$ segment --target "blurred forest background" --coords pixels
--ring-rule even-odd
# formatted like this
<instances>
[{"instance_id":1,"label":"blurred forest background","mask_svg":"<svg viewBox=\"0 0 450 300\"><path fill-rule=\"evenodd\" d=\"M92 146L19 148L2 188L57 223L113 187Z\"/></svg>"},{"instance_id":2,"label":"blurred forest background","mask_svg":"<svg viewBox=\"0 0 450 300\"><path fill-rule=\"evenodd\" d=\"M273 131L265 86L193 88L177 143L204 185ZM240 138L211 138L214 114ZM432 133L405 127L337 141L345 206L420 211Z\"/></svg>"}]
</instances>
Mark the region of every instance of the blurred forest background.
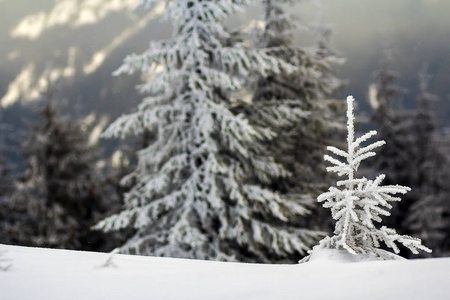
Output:
<instances>
[{"instance_id":1,"label":"blurred forest background","mask_svg":"<svg viewBox=\"0 0 450 300\"><path fill-rule=\"evenodd\" d=\"M13 132L18 133L25 126L24 121L28 108L41 98L40 94L46 87L48 78L60 78L59 96L74 119L85 118L88 125L97 128L91 137L91 142L98 141L98 134L111 120L135 106L140 97L134 87L140 80L138 76L122 77L111 77L112 72L118 68L126 54L134 52L139 53L146 49L149 40L169 37L171 33L170 23L159 20L163 10L145 13L133 11L138 0L68 0L12 1L2 0L0 4L1 9L0 32L0 92L3 123L9 124ZM338 77L348 82L338 96L342 98L351 93L357 99L367 99L368 86L376 81L374 73L378 69L386 42L396 51L393 67L400 75L398 85L405 89L401 105L407 108L414 106L414 99L419 90L417 75L423 64L428 64L428 72L431 76L429 91L440 99L432 106L442 128L450 123L450 60L449 56L450 48L450 21L446 15L450 8L450 3L440 0L410 0L363 2L356 0L345 0L338 3L334 1L324 1L326 22L332 25L333 31L331 41L334 48L347 62L337 70ZM315 7L306 2L295 5L295 13L312 22L315 17ZM301 46L310 44L311 36L299 31L296 42ZM236 15L229 21L232 26L245 26L245 15ZM14 157L14 162L23 168L17 150L8 152L6 157ZM369 101L359 101L360 109L369 111ZM253 18L261 13L261 7L256 5L251 11ZM11 145L18 144L5 137Z\"/></svg>"},{"instance_id":2,"label":"blurred forest background","mask_svg":"<svg viewBox=\"0 0 450 300\"><path fill-rule=\"evenodd\" d=\"M2 190L8 190L13 186L11 182L19 180L22 190L34 195L39 175L39 152L70 152L76 149L87 149L88 154L81 150L66 162L52 184L64 186L60 179L75 182L69 196L62 189L60 197L85 199L80 202L68 201L67 207L57 208L51 213L52 223L66 211L84 215L84 223L61 221L64 225L53 234L54 240L44 240L48 232L20 233L15 241L2 238L0 242L107 251L121 243L133 232L121 232L113 238L90 233L89 227L107 213L118 209L121 204L121 195L126 187L119 186L118 182L134 159L133 155L140 141L117 141L100 139L100 135L113 120L122 114L131 112L142 97L134 87L142 81L141 74L115 77L111 75L121 64L126 55L133 52L141 53L148 47L148 41L171 37L171 23L160 19L163 12L162 6L150 11L134 11L137 0L16 0L0 0L0 142L2 153L2 173L7 174L2 181ZM323 1L325 22L332 25L331 44L338 56L345 59L345 63L336 70L336 76L345 83L334 98L342 99L350 93L358 100L358 113L361 118L360 125L381 129L385 120L379 114L375 118L373 107L378 108L384 103L369 103L376 85L379 96L383 70L394 70L397 93L390 109L418 114L421 103L433 111L433 135L439 145L439 155L447 156L450 151L450 37L449 0L380 0L376 1L342 0L338 1ZM317 6L306 1L294 5L290 10L301 17L305 24L317 23ZM246 20L262 15L261 5L254 5L247 14L235 15L227 21L230 28L248 27ZM309 46L316 39L309 33L299 30L294 42L301 46ZM72 161L83 162L82 171L73 176L69 172ZM35 216L31 216L27 230L38 230L30 224L42 218L35 210ZM426 90L434 100L420 102L417 97ZM435 239L448 239L448 226ZM54 140L49 142L47 134L52 126L59 127L51 136ZM17 204L30 196L15 193ZM392 183L408 184L408 180L395 178ZM29 204L24 204L23 211L17 214L29 214ZM3 220L21 216L7 215L3 209ZM24 231L11 225L8 232ZM375 167L387 173L386 166L382 164ZM67 236L68 232L78 232L79 236ZM66 132L75 137L65 141ZM27 238L27 234L36 236L32 242ZM60 148L50 151L48 144ZM446 204L439 209L448 210L448 199Z\"/></svg>"}]
</instances>

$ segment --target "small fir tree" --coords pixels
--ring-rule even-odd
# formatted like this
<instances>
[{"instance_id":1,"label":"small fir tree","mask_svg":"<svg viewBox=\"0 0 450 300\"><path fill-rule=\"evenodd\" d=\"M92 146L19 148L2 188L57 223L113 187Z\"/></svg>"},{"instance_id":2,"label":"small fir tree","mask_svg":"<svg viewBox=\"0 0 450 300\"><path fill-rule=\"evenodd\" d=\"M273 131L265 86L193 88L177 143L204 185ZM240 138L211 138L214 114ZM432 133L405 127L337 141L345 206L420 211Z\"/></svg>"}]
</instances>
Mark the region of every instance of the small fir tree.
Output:
<instances>
[{"instance_id":1,"label":"small fir tree","mask_svg":"<svg viewBox=\"0 0 450 300\"><path fill-rule=\"evenodd\" d=\"M360 145L375 135L377 131L371 131L358 138L354 138L354 131L353 96L348 96L347 101L347 123L348 135L347 140L348 150L344 151L332 146L326 149L342 159L337 159L326 154L323 158L334 166L327 167L327 171L337 173L338 176L346 178L337 182L337 187L330 187L329 191L322 194L318 197L318 202L323 202L323 206L331 209L332 216L336 221L334 236L325 238L319 243L319 247L346 250L352 254L372 254L385 259L389 258L385 251L380 250L380 241L384 242L386 246L393 249L396 254L400 251L396 243L401 244L409 249L415 254L420 250L431 252L428 248L422 245L420 239L404 235L400 235L393 229L383 226L379 229L373 222L381 222L381 216L389 216L390 202L402 200L394 194L404 194L411 189L407 187L398 185L381 185L385 175L381 173L374 181L366 178L357 178L356 173L361 162L370 157L375 156L373 150L383 145L385 141L378 141L365 146Z\"/></svg>"},{"instance_id":2,"label":"small fir tree","mask_svg":"<svg viewBox=\"0 0 450 300\"><path fill-rule=\"evenodd\" d=\"M237 11L243 10L246 1L166 0L166 17L173 21L175 31L171 40L151 43L149 49L140 55L132 54L115 74L152 71L152 79L139 88L150 95L142 101L135 113L122 116L107 129L105 136L114 137L142 134L146 129L154 135L148 146L138 152L138 165L123 181L135 183L125 197L125 205L122 211L100 222L96 228L108 231L129 227L137 228L137 234L121 248L122 252L150 255L206 259L270 262L283 261L298 253L304 253L317 236L318 232L292 226L307 211L296 201L266 186L272 179L286 175L284 168L265 152L265 145L276 135L271 129L249 123L243 114L233 114L233 92L243 88L244 78L254 71L261 73L276 72L282 68L293 69L290 65L271 56L268 50L251 50L234 40L222 24L224 18ZM140 3L149 7L158 1L147 0ZM284 115L284 111L278 110L273 115Z\"/></svg>"}]
</instances>

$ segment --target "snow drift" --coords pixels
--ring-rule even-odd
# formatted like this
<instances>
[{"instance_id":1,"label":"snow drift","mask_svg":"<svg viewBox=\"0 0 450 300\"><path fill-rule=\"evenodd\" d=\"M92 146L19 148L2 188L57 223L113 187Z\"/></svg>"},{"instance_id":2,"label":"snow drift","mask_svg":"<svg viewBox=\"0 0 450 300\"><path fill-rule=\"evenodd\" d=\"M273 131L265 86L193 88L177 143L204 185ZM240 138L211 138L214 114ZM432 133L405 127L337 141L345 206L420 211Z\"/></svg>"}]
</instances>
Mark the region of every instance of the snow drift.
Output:
<instances>
[{"instance_id":1,"label":"snow drift","mask_svg":"<svg viewBox=\"0 0 450 300\"><path fill-rule=\"evenodd\" d=\"M66 300L109 299L276 299L449 299L450 258L406 260L394 261L373 261L351 262L344 257L336 254L335 250L323 250L307 263L295 265L273 265L232 263L148 257L100 253L33 248L0 245L0 263L2 267L11 266L5 271L0 271L1 300L26 299ZM108 260L109 267L104 266Z\"/></svg>"}]
</instances>

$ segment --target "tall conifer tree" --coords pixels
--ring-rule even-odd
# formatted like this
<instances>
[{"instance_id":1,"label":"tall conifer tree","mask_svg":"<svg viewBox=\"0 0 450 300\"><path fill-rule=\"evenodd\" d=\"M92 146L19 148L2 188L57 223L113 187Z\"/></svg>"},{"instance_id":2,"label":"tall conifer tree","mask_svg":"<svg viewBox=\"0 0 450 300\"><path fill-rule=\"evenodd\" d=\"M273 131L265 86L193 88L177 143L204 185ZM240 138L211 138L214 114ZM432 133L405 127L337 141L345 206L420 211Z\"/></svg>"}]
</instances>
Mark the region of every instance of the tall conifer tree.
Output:
<instances>
[{"instance_id":1,"label":"tall conifer tree","mask_svg":"<svg viewBox=\"0 0 450 300\"><path fill-rule=\"evenodd\" d=\"M413 112L401 108L399 102L405 91L397 84L400 74L393 69L395 57L393 48L386 48L383 52L380 68L375 74L378 81L371 94L369 99L374 110L372 117L372 122L376 127L379 135L382 140L386 141L386 146L377 152L377 158L372 165L374 171L386 174L386 183L391 184L399 184L411 187L413 192L407 194L401 202L393 204L392 214L390 218L386 220L386 224L391 227L398 228L399 232L403 233L407 233L404 224L404 220L407 212L413 201L414 196L414 181L413 177L416 172L416 140L413 132L414 116Z\"/></svg>"},{"instance_id":2,"label":"tall conifer tree","mask_svg":"<svg viewBox=\"0 0 450 300\"><path fill-rule=\"evenodd\" d=\"M265 74L294 69L290 65L271 56L268 50L252 50L235 41L222 24L225 17L244 9L246 1L166 0L166 17L173 22L173 38L166 41L153 41L142 55L129 55L116 73L151 72L152 79L138 88L148 94L135 113L121 116L106 130L105 137L118 137L150 131L155 135L150 145L138 153L138 166L124 181L136 182L125 197L125 205L122 211L100 222L96 227L107 231L132 226L139 232L120 249L124 252L151 255L206 259L272 262L289 260L292 255L305 252L317 236L317 232L298 228L294 224L306 211L300 204L267 186L271 179L287 175L285 169L266 154L264 145L276 135L270 128L249 123L244 114L234 114L231 109L236 103L232 92L240 90L251 71ZM142 6L150 7L158 1L141 1ZM280 109L269 112L273 115L286 113Z\"/></svg>"},{"instance_id":3,"label":"tall conifer tree","mask_svg":"<svg viewBox=\"0 0 450 300\"><path fill-rule=\"evenodd\" d=\"M414 161L409 162L415 165L416 169L412 176L414 196L414 201L407 213L405 225L409 232L420 238L428 245L433 248L433 256L439 256L448 255L450 252L447 229L450 221L448 200L450 195L450 187L447 181L449 163L439 148L436 140L437 128L435 117L432 111L432 106L433 102L437 101L437 97L429 92L428 88L430 76L427 72L425 64L419 74L419 82L420 92L417 98L417 108L414 118L414 126L411 133L415 136L415 154Z\"/></svg>"},{"instance_id":4,"label":"tall conifer tree","mask_svg":"<svg viewBox=\"0 0 450 300\"><path fill-rule=\"evenodd\" d=\"M376 88L377 96L373 95L371 102L375 109L372 121L377 125L381 137L387 142L386 148L378 153L378 158L374 163L374 169L386 173L389 179L388 183L398 183L411 187L412 191L405 196L403 201L393 206L392 217L385 222L392 227L397 227L401 233L415 235L423 239L425 243L434 249L433 256L440 256L449 246L445 246L446 226L448 226L448 213L445 205L448 193L448 186L445 182L446 159L436 143L437 126L435 118L431 110L431 105L437 98L428 92L428 75L423 69L420 73L419 90L416 110L406 110L399 107L398 103L402 90L395 82L399 77L398 73L392 70L393 60L392 50L386 50L378 74L379 82ZM431 254L422 254L427 256Z\"/></svg>"},{"instance_id":5,"label":"tall conifer tree","mask_svg":"<svg viewBox=\"0 0 450 300\"><path fill-rule=\"evenodd\" d=\"M261 126L271 126L277 133L277 137L268 147L267 151L289 171L289 176L277 179L271 183L274 188L289 193L309 208L309 216L300 220L301 224L329 231L332 225L328 216L322 213L314 199L326 189L326 183L330 178L326 171L322 158L325 150L325 144L336 144L344 128L339 112L343 111L344 104L332 97L343 83L333 74L337 67L343 63L343 59L336 56L329 43L332 31L324 22L323 7L319 6L317 20L308 25L301 22L298 17L288 12L289 5L302 1L277 0L262 0L264 11L263 25L256 32L256 47L269 50L278 58L298 68L293 72L270 72L266 74L258 74L252 88L253 94L251 103L247 104L247 112L252 122ZM294 34L298 34L299 29L305 30L316 39L316 45L308 47L294 45ZM276 116L261 113L267 111L273 111L274 107L284 108L285 115Z\"/></svg>"},{"instance_id":6,"label":"tall conifer tree","mask_svg":"<svg viewBox=\"0 0 450 300\"><path fill-rule=\"evenodd\" d=\"M260 75L254 86L254 92L251 107L288 106L292 111L299 110L304 114L288 114L281 119L289 121L278 125L278 136L272 150L277 159L293 174L289 179L278 183L278 187L299 192L308 198L315 198L319 192L323 190L326 177L325 167L321 159L324 153L324 141L331 142L331 136L335 136L343 126L337 121L336 114L341 106L338 101L330 99L342 83L333 74L334 69L342 63L342 59L336 57L330 48L328 42L330 31L320 23L311 34L317 35L318 45L314 47L300 47L293 44L293 35L296 29L300 26L293 16L286 12L284 5L293 1L279 0L264 0L264 27L260 30L257 40L257 46L271 51L280 59L297 67L296 72L271 72L266 75ZM254 122L263 126L273 126L279 124L271 116L259 115L252 111Z\"/></svg>"}]
</instances>

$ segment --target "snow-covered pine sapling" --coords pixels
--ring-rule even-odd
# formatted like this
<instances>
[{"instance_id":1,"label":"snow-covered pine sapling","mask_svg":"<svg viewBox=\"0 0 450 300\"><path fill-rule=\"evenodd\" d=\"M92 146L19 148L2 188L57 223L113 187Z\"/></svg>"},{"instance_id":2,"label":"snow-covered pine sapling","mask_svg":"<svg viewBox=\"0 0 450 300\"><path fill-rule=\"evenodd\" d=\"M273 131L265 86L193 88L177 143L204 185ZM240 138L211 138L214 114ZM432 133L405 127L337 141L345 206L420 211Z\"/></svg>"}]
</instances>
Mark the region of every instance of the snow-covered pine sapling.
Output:
<instances>
[{"instance_id":1,"label":"snow-covered pine sapling","mask_svg":"<svg viewBox=\"0 0 450 300\"><path fill-rule=\"evenodd\" d=\"M384 242L388 247L393 249L395 253L399 253L397 242L408 248L415 254L420 250L431 252L429 248L422 245L420 239L398 234L395 230L384 226L377 228L373 222L381 222L381 216L389 216L390 202L402 200L395 194L405 194L411 188L398 185L381 185L385 175L381 174L374 181L366 178L357 178L356 173L361 162L366 159L375 155L373 150L385 144L385 141L378 141L365 146L360 146L370 138L376 135L377 131L371 131L358 138L354 138L354 122L353 103L355 99L351 96L347 96L347 123L348 135L347 140L348 150L344 151L331 146L326 149L339 158L336 158L325 154L324 159L332 164L326 171L333 172L344 179L338 181L335 187L330 187L328 192L323 193L318 197L318 201L323 203L323 207L331 209L332 216L336 221L334 236L324 238L319 244L319 248L327 248L345 250L352 254L372 254L386 259L390 256L380 249L380 241Z\"/></svg>"}]
</instances>

